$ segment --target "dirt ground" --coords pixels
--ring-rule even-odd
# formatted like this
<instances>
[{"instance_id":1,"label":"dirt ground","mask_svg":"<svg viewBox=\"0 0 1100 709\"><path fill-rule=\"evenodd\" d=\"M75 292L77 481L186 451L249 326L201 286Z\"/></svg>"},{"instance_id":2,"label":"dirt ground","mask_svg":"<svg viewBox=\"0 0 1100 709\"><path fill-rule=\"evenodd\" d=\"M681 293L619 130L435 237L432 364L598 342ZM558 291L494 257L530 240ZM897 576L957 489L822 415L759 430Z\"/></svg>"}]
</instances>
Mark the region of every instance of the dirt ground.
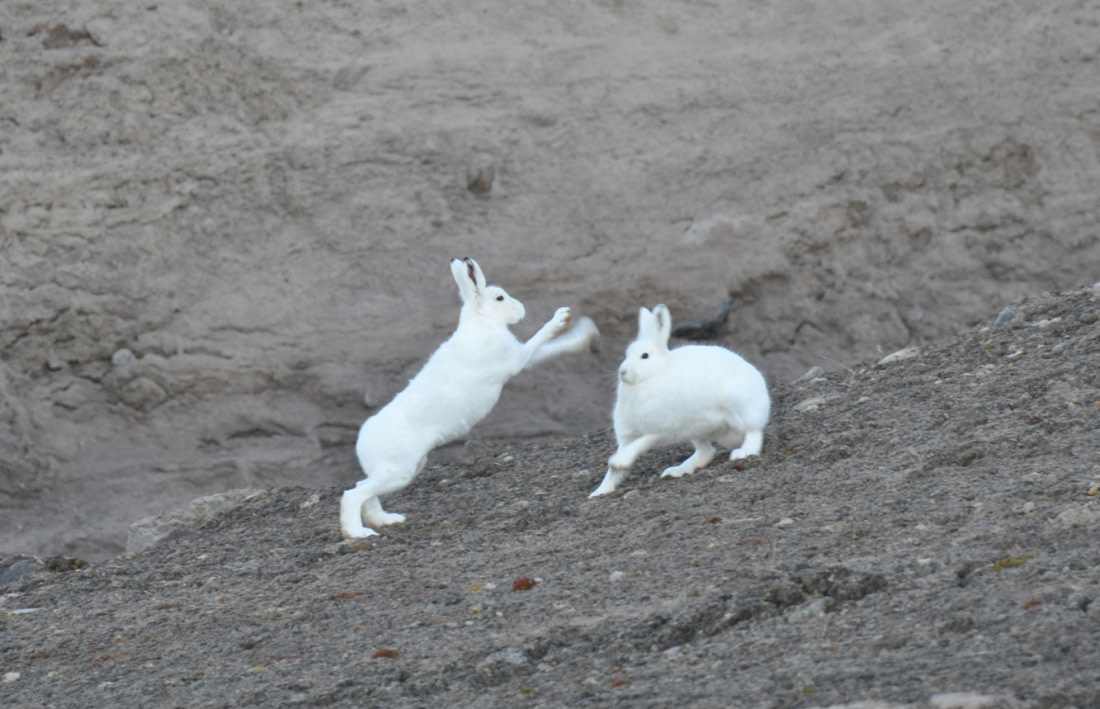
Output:
<instances>
[{"instance_id":1,"label":"dirt ground","mask_svg":"<svg viewBox=\"0 0 1100 709\"><path fill-rule=\"evenodd\" d=\"M712 316L727 296L734 305L718 341L740 351L775 383L790 382L815 365L833 371L953 334L1023 295L1088 286L1100 278L1095 196L1100 193L1100 7L1096 3L839 1L788 3L643 0L473 0L461 3L185 0L165 4L99 0L0 0L0 552L107 559L123 551L130 522L204 496L240 488L350 486L359 475L351 452L357 426L405 383L454 325L458 302L445 264L467 254L529 307L519 333L528 335L561 304L593 317L605 335L603 351L548 364L513 381L495 412L470 435L479 441L551 441L608 427L616 367L640 306L666 302L677 321ZM467 190L467 167L480 156L493 160L495 180L484 195ZM438 462L460 461L461 446L437 455Z\"/></svg>"},{"instance_id":2,"label":"dirt ground","mask_svg":"<svg viewBox=\"0 0 1100 709\"><path fill-rule=\"evenodd\" d=\"M342 542L337 525L338 488L289 487L256 491L190 528L164 516L169 537L132 556L83 565L69 557L9 559L0 566L0 704L6 707L126 706L799 707L1068 709L1100 706L1100 468L1100 288L1022 300L957 337L774 390L775 410L762 456L733 466L727 460L679 480L658 478L658 471L690 453L690 445L648 453L612 497L589 499L614 444L607 429L550 443L474 445L463 462L435 464L386 504L409 519L366 541Z\"/></svg>"},{"instance_id":3,"label":"dirt ground","mask_svg":"<svg viewBox=\"0 0 1100 709\"><path fill-rule=\"evenodd\" d=\"M1100 81L1100 4L990 1L767 3L754 0L472 0L463 3L183 0L0 0L0 706L625 706L1083 709L1100 705L1100 318ZM528 307L527 336L561 304L593 318L604 334L600 351L564 358L517 377L471 439L437 452L418 481L386 503L410 518L370 541L342 543L334 515L339 491L359 478L352 447L359 424L398 391L454 326L459 305L446 262L467 254ZM616 370L640 305L669 304L676 322L714 316L728 297L733 306L716 339L761 367L776 401L761 458L671 481L656 476L688 448L650 453L610 499L588 500L613 449L609 426ZM495 176L487 193L468 190L467 170L489 160Z\"/></svg>"}]
</instances>

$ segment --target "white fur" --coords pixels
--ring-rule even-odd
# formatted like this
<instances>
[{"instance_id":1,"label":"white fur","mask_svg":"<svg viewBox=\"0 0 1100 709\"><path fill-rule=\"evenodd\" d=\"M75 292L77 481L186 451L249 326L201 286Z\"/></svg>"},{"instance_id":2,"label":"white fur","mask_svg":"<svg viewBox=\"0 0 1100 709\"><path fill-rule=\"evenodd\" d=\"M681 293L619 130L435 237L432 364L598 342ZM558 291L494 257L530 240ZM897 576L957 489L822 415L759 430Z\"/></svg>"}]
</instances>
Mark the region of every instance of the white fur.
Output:
<instances>
[{"instance_id":1,"label":"white fur","mask_svg":"<svg viewBox=\"0 0 1100 709\"><path fill-rule=\"evenodd\" d=\"M463 303L457 328L449 339L440 345L420 371L390 403L362 425L355 450L366 477L342 495L340 515L341 532L345 538L359 538L378 534L363 522L376 527L404 521L404 515L383 511L378 497L405 488L423 468L429 451L464 435L492 410L506 381L533 362L566 352L579 350L599 335L593 322L583 317L574 329L557 340L553 339L567 328L571 318L570 308L559 308L554 315L531 339L521 344L508 328L525 316L524 306L497 286L488 286L479 265L471 258L451 260L451 269Z\"/></svg>"},{"instance_id":2,"label":"white fur","mask_svg":"<svg viewBox=\"0 0 1100 709\"><path fill-rule=\"evenodd\" d=\"M671 316L666 305L657 305L652 312L642 307L639 312L639 329L637 339L629 345L620 368L613 422L617 445L603 481L590 497L608 494L615 490L639 456L653 447L691 441L695 447L694 453L682 463L664 470L661 477L679 477L707 466L715 456L712 441L733 449L728 458L735 460L759 454L770 411L770 398L764 378L756 368L730 350L715 345L687 345L669 351L668 342L671 326Z\"/></svg>"}]
</instances>

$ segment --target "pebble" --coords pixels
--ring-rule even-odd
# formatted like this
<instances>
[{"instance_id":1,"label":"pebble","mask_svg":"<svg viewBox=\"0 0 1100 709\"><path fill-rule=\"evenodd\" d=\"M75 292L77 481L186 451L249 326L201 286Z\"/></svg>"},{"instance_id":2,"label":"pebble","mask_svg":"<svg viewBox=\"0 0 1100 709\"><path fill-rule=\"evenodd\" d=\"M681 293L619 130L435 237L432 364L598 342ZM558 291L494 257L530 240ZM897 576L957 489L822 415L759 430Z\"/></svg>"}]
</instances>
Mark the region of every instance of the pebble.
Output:
<instances>
[{"instance_id":1,"label":"pebble","mask_svg":"<svg viewBox=\"0 0 1100 709\"><path fill-rule=\"evenodd\" d=\"M781 528L793 525L795 521L791 518L787 517L780 520L775 524L775 527Z\"/></svg>"},{"instance_id":2,"label":"pebble","mask_svg":"<svg viewBox=\"0 0 1100 709\"><path fill-rule=\"evenodd\" d=\"M818 396L806 399L794 405L793 410L799 413L805 413L814 411L824 404L830 399L826 396Z\"/></svg>"},{"instance_id":3,"label":"pebble","mask_svg":"<svg viewBox=\"0 0 1100 709\"><path fill-rule=\"evenodd\" d=\"M526 655L518 649L512 648L507 648L489 654L484 659L477 667L478 671L485 673L492 673L494 668L502 665L507 666L520 667L528 664L528 659Z\"/></svg>"},{"instance_id":4,"label":"pebble","mask_svg":"<svg viewBox=\"0 0 1100 709\"><path fill-rule=\"evenodd\" d=\"M490 192L495 176L495 162L492 156L484 153L479 153L470 157L467 163L466 170L467 188L471 193L482 195Z\"/></svg>"},{"instance_id":5,"label":"pebble","mask_svg":"<svg viewBox=\"0 0 1100 709\"><path fill-rule=\"evenodd\" d=\"M878 364L883 365L916 357L920 354L920 348L915 346L910 346L899 350L887 355L878 361Z\"/></svg>"},{"instance_id":6,"label":"pebble","mask_svg":"<svg viewBox=\"0 0 1100 709\"><path fill-rule=\"evenodd\" d=\"M1100 506L1095 506L1087 504L1068 508L1057 515L1057 521L1066 526L1090 525L1100 520Z\"/></svg>"},{"instance_id":7,"label":"pebble","mask_svg":"<svg viewBox=\"0 0 1100 709\"><path fill-rule=\"evenodd\" d=\"M818 366L813 366L797 379L794 381L799 382L804 382L819 379L825 375L825 370Z\"/></svg>"},{"instance_id":8,"label":"pebble","mask_svg":"<svg viewBox=\"0 0 1100 709\"><path fill-rule=\"evenodd\" d=\"M1004 327L1017 316L1018 312L1017 308L1009 306L1001 311L996 318L993 324L993 330L999 330Z\"/></svg>"},{"instance_id":9,"label":"pebble","mask_svg":"<svg viewBox=\"0 0 1100 709\"><path fill-rule=\"evenodd\" d=\"M110 359L112 366L117 367L121 367L130 363L134 358L134 354L128 349L122 348L113 353Z\"/></svg>"},{"instance_id":10,"label":"pebble","mask_svg":"<svg viewBox=\"0 0 1100 709\"><path fill-rule=\"evenodd\" d=\"M0 569L0 587L20 580L42 567L42 563L37 558L28 556L22 557L9 564L6 568Z\"/></svg>"},{"instance_id":11,"label":"pebble","mask_svg":"<svg viewBox=\"0 0 1100 709\"><path fill-rule=\"evenodd\" d=\"M816 599L790 612L787 618L793 622L797 622L812 618L824 616L828 611L835 607L836 601L827 595Z\"/></svg>"},{"instance_id":12,"label":"pebble","mask_svg":"<svg viewBox=\"0 0 1100 709\"><path fill-rule=\"evenodd\" d=\"M21 673L13 671L4 674L2 682L6 684L14 682L20 679Z\"/></svg>"},{"instance_id":13,"label":"pebble","mask_svg":"<svg viewBox=\"0 0 1100 709\"><path fill-rule=\"evenodd\" d=\"M1022 706L1018 701L1010 697L1002 695L987 695L970 692L955 692L953 693L944 693L933 695L929 700L929 704L936 709L1009 709Z\"/></svg>"}]
</instances>

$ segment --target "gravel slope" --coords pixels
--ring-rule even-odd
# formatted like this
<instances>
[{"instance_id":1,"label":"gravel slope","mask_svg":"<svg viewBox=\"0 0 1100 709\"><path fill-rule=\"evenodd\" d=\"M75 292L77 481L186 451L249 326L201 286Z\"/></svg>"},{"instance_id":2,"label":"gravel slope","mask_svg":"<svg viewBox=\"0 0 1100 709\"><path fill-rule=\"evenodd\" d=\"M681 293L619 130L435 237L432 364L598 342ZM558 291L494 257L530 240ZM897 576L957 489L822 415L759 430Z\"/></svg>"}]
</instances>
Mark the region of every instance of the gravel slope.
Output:
<instances>
[{"instance_id":1,"label":"gravel slope","mask_svg":"<svg viewBox=\"0 0 1100 709\"><path fill-rule=\"evenodd\" d=\"M386 502L409 520L363 542L341 542L335 520L339 490L296 487L257 490L192 525L164 516L165 539L136 554L101 563L7 559L0 601L0 705L14 707L119 706L812 707L857 703L861 706L1087 708L1100 705L1100 495L1100 291L1090 289L1021 300L978 329L873 363L774 389L775 409L762 456L741 465L719 463L682 480L659 479L656 471L688 454L686 446L649 453L611 498L587 500L613 447L608 430L548 443L469 446L462 462L431 465L413 485Z\"/></svg>"}]
</instances>

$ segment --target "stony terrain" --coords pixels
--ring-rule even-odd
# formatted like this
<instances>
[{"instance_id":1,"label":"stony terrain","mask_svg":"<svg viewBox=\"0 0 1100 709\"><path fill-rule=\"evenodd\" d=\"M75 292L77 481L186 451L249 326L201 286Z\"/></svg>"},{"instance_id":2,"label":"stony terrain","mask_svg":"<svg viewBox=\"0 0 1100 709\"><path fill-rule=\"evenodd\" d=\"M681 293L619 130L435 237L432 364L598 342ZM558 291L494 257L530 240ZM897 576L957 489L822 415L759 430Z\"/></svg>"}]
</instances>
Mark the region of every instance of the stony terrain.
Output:
<instances>
[{"instance_id":1,"label":"stony terrain","mask_svg":"<svg viewBox=\"0 0 1100 709\"><path fill-rule=\"evenodd\" d=\"M471 0L461 3L319 0L128 2L121 0L0 0L0 706L625 706L1083 709L1100 705L1100 329L1100 228L1100 6L1096 2L836 0L827 3L687 0ZM469 440L437 452L417 483L386 502L410 520L365 543L341 542L334 517L339 492L359 477L352 450L358 424L399 390L454 325L458 304L446 261L469 254L528 308L523 337L563 304L595 319L603 347L519 375ZM688 449L653 451L610 499L588 500L609 454L613 375L640 306L667 302L677 324L730 311L714 337L761 367L776 399L763 457L671 482L656 475Z\"/></svg>"},{"instance_id":2,"label":"stony terrain","mask_svg":"<svg viewBox=\"0 0 1100 709\"><path fill-rule=\"evenodd\" d=\"M827 3L683 0L471 0L460 3L319 0L131 2L120 0L0 0L0 553L66 554L100 561L122 552L129 522L209 494L247 487L349 485L358 475L351 451L357 425L402 386L453 326L458 302L445 265L452 256L471 255L528 307L527 335L563 303L595 318L605 336L602 352L550 364L514 380L494 413L472 435L482 441L554 440L607 427L615 369L639 305L667 302L677 320L712 316L727 297L734 305L719 341L740 351L776 382L789 382L816 365L832 371L954 333L1023 295L1087 286L1099 279L1100 9L1094 2L834 0ZM467 167L480 156L493 160L495 180L482 195L467 190Z\"/></svg>"},{"instance_id":3,"label":"stony terrain","mask_svg":"<svg viewBox=\"0 0 1100 709\"><path fill-rule=\"evenodd\" d=\"M589 500L613 445L608 430L546 443L470 445L464 461L431 465L413 485L387 501L410 518L365 541L341 542L335 520L339 489L279 488L229 495L135 526L131 542L145 549L107 562L86 564L68 557L10 559L0 564L0 705L25 707L130 706L795 707L1064 709L1100 706L1100 468L1100 288L1018 301L962 335L775 389L775 411L762 456L733 466L727 460L680 480L660 479L656 472L689 453L689 446L648 453L614 496Z\"/></svg>"}]
</instances>

